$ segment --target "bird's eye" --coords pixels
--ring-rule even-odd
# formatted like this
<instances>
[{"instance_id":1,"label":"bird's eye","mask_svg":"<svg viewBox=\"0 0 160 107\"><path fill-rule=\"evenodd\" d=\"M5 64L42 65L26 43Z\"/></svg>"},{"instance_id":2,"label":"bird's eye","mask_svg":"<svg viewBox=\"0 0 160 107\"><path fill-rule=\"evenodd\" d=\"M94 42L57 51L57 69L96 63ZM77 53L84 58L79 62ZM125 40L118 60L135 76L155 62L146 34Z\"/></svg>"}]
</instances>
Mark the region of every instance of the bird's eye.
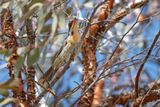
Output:
<instances>
[{"instance_id":1,"label":"bird's eye","mask_svg":"<svg viewBox=\"0 0 160 107\"><path fill-rule=\"evenodd\" d=\"M73 33L75 32L71 31L71 35L73 35Z\"/></svg>"}]
</instances>

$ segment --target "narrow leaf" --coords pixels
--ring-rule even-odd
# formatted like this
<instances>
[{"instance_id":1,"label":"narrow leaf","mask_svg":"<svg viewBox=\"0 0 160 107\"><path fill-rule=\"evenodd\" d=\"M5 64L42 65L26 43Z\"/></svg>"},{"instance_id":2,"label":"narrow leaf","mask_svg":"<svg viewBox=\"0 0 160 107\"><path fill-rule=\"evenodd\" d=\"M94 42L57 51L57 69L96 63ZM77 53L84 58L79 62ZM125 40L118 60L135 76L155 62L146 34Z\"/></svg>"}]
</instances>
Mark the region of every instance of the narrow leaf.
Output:
<instances>
[{"instance_id":1,"label":"narrow leaf","mask_svg":"<svg viewBox=\"0 0 160 107\"><path fill-rule=\"evenodd\" d=\"M27 64L29 67L34 64L34 63L38 61L40 55L40 51L39 48L35 48L35 49L31 51L27 58Z\"/></svg>"}]
</instances>

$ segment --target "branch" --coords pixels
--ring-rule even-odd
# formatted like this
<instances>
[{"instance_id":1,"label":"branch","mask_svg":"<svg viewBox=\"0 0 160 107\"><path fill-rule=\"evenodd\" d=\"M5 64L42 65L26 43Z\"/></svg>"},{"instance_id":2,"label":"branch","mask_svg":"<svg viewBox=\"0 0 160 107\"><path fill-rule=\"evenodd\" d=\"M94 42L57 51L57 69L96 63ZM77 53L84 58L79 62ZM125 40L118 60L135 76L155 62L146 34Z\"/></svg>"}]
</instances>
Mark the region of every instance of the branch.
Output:
<instances>
[{"instance_id":1,"label":"branch","mask_svg":"<svg viewBox=\"0 0 160 107\"><path fill-rule=\"evenodd\" d=\"M137 73L135 80L135 98L138 98L138 94L139 88L138 90L139 86L139 79L142 72L143 68L149 57L158 39L160 35L160 29L159 31L154 39L154 41L152 43L151 47L149 49L149 51L148 51L146 56L144 60L143 61L143 62L140 67Z\"/></svg>"},{"instance_id":2,"label":"branch","mask_svg":"<svg viewBox=\"0 0 160 107\"><path fill-rule=\"evenodd\" d=\"M132 105L132 107L139 107L141 104L142 106L150 102L155 101L160 99L159 89L158 85L159 87L160 81L158 80L153 82L152 82L148 84L145 86L144 86L145 88L140 89L141 91L141 96L140 96L136 99ZM134 92L130 92L126 93L125 94L123 93L119 95L111 95L104 99L106 100L102 103L106 106L106 105L109 106L114 106L116 104L120 105L124 105L129 104L127 103L131 100L133 100L134 96Z\"/></svg>"}]
</instances>

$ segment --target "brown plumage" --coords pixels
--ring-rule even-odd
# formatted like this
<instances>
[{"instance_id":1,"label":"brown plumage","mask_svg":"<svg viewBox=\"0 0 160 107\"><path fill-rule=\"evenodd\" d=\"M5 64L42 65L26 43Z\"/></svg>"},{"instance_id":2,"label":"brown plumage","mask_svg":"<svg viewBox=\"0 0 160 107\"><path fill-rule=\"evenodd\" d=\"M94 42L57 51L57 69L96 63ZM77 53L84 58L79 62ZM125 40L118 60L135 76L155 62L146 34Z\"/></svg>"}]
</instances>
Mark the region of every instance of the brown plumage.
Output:
<instances>
[{"instance_id":1,"label":"brown plumage","mask_svg":"<svg viewBox=\"0 0 160 107\"><path fill-rule=\"evenodd\" d=\"M52 65L46 73L45 71L45 74L41 77L39 81L40 83L44 84L44 82L47 83L44 81L51 81L53 79L57 79L56 81L64 74L57 72L58 69L63 66L69 61L71 57L77 50L78 49L76 49L80 40L80 35L78 31L78 21L76 18L71 22L70 27L69 35L67 39L68 40L66 40L64 45L60 50L55 56L53 59L55 60L53 61Z\"/></svg>"}]
</instances>

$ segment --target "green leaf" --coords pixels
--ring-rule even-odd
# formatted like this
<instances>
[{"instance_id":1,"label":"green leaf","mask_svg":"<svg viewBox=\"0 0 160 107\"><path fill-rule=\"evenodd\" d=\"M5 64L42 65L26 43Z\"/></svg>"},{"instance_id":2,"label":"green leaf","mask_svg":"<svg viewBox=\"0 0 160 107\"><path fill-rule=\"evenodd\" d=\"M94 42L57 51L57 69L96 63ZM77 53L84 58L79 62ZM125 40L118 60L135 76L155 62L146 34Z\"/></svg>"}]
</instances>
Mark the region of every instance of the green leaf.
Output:
<instances>
[{"instance_id":1,"label":"green leaf","mask_svg":"<svg viewBox=\"0 0 160 107\"><path fill-rule=\"evenodd\" d=\"M1 89L0 87L0 95L5 96L5 97L9 96L9 93L7 89Z\"/></svg>"},{"instance_id":2,"label":"green leaf","mask_svg":"<svg viewBox=\"0 0 160 107\"><path fill-rule=\"evenodd\" d=\"M51 33L52 31L51 35L50 40L53 40L55 34L57 30L58 22L59 21L57 15L55 14L53 14L52 19L53 20L52 25L52 29Z\"/></svg>"},{"instance_id":3,"label":"green leaf","mask_svg":"<svg viewBox=\"0 0 160 107\"><path fill-rule=\"evenodd\" d=\"M0 105L3 106L8 106L6 105L12 102L15 102L17 100L15 98L11 97L6 97L8 98L4 98L0 99Z\"/></svg>"},{"instance_id":4,"label":"green leaf","mask_svg":"<svg viewBox=\"0 0 160 107\"><path fill-rule=\"evenodd\" d=\"M29 5L29 7L37 3L43 3L45 1L43 0L32 0L32 1Z\"/></svg>"},{"instance_id":5,"label":"green leaf","mask_svg":"<svg viewBox=\"0 0 160 107\"><path fill-rule=\"evenodd\" d=\"M33 65L36 61L37 62L40 56L40 52L39 48L34 48L36 49L33 49L27 57L27 64L29 68L32 64Z\"/></svg>"},{"instance_id":6,"label":"green leaf","mask_svg":"<svg viewBox=\"0 0 160 107\"><path fill-rule=\"evenodd\" d=\"M18 56L17 63L16 62L15 66L18 71L24 64L25 58L24 56L20 56L19 58Z\"/></svg>"},{"instance_id":7,"label":"green leaf","mask_svg":"<svg viewBox=\"0 0 160 107\"><path fill-rule=\"evenodd\" d=\"M11 50L3 49L5 50L0 50L0 54L7 56L9 56L13 53L12 52Z\"/></svg>"},{"instance_id":8,"label":"green leaf","mask_svg":"<svg viewBox=\"0 0 160 107\"><path fill-rule=\"evenodd\" d=\"M44 50L42 57L42 64L46 63L45 62L47 51L47 47L45 47Z\"/></svg>"},{"instance_id":9,"label":"green leaf","mask_svg":"<svg viewBox=\"0 0 160 107\"><path fill-rule=\"evenodd\" d=\"M51 31L51 26L53 25L50 24L48 25L44 25L42 28L41 33L45 33Z\"/></svg>"},{"instance_id":10,"label":"green leaf","mask_svg":"<svg viewBox=\"0 0 160 107\"><path fill-rule=\"evenodd\" d=\"M37 29L36 33L38 34L36 35L39 35L44 25L45 21L44 18L45 20L46 13L43 12L43 9L41 9L39 13L40 18L39 16L38 18Z\"/></svg>"},{"instance_id":11,"label":"green leaf","mask_svg":"<svg viewBox=\"0 0 160 107\"><path fill-rule=\"evenodd\" d=\"M17 90L18 87L20 82L19 78L12 78L7 81L3 83L0 83L0 89L9 90L9 89L16 90Z\"/></svg>"},{"instance_id":12,"label":"green leaf","mask_svg":"<svg viewBox=\"0 0 160 107\"><path fill-rule=\"evenodd\" d=\"M64 30L65 28L66 30L66 24L65 15L63 14L62 13L59 17L59 24L60 28Z\"/></svg>"},{"instance_id":13,"label":"green leaf","mask_svg":"<svg viewBox=\"0 0 160 107\"><path fill-rule=\"evenodd\" d=\"M72 14L73 8L74 7L70 7L66 9L66 14L70 16Z\"/></svg>"},{"instance_id":14,"label":"green leaf","mask_svg":"<svg viewBox=\"0 0 160 107\"><path fill-rule=\"evenodd\" d=\"M49 12L45 17L45 22L52 18L52 12Z\"/></svg>"},{"instance_id":15,"label":"green leaf","mask_svg":"<svg viewBox=\"0 0 160 107\"><path fill-rule=\"evenodd\" d=\"M35 4L29 8L28 7L28 11L22 16L22 20L26 20L27 19L31 16L33 15L33 14L36 10L40 10L43 6L43 4L41 3L37 3Z\"/></svg>"},{"instance_id":16,"label":"green leaf","mask_svg":"<svg viewBox=\"0 0 160 107\"><path fill-rule=\"evenodd\" d=\"M3 9L8 8L10 6L11 2L5 2L7 3L3 3L0 7Z\"/></svg>"},{"instance_id":17,"label":"green leaf","mask_svg":"<svg viewBox=\"0 0 160 107\"><path fill-rule=\"evenodd\" d=\"M24 47L19 47L17 50L17 54L19 55L23 55L29 51L30 49L30 47L28 46Z\"/></svg>"},{"instance_id":18,"label":"green leaf","mask_svg":"<svg viewBox=\"0 0 160 107\"><path fill-rule=\"evenodd\" d=\"M93 7L93 2L88 2L84 4L84 7L89 8L93 8L94 6Z\"/></svg>"}]
</instances>

